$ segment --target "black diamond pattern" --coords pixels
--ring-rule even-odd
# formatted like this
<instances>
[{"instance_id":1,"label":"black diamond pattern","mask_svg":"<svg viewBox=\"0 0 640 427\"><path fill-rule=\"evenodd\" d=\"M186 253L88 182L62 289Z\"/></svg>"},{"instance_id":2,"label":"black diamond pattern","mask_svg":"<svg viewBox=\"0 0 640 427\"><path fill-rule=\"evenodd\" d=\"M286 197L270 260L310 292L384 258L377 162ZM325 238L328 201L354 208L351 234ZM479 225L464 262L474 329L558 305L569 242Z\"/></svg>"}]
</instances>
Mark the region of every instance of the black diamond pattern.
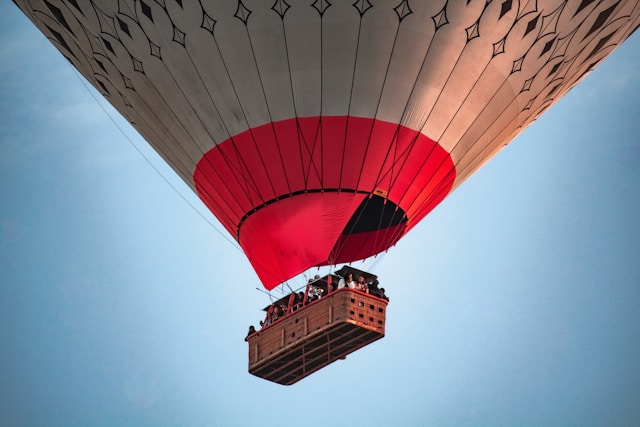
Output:
<instances>
[{"instance_id":1,"label":"black diamond pattern","mask_svg":"<svg viewBox=\"0 0 640 427\"><path fill-rule=\"evenodd\" d=\"M527 91L531 89L530 88L535 77L535 76L530 78L525 81L522 90L521 88L521 92Z\"/></svg>"},{"instance_id":2,"label":"black diamond pattern","mask_svg":"<svg viewBox=\"0 0 640 427\"><path fill-rule=\"evenodd\" d=\"M511 69L511 74L521 71L525 56L523 56L517 60L513 62L512 71Z\"/></svg>"},{"instance_id":3,"label":"black diamond pattern","mask_svg":"<svg viewBox=\"0 0 640 427\"><path fill-rule=\"evenodd\" d=\"M601 28L613 12L618 5L620 3L618 2L611 6L607 9L601 12L591 28L587 34L586 33L585 39L595 31Z\"/></svg>"},{"instance_id":4,"label":"black diamond pattern","mask_svg":"<svg viewBox=\"0 0 640 427\"><path fill-rule=\"evenodd\" d=\"M550 96L555 92L556 92L561 85L559 84L558 84L549 92L548 96Z\"/></svg>"},{"instance_id":5,"label":"black diamond pattern","mask_svg":"<svg viewBox=\"0 0 640 427\"><path fill-rule=\"evenodd\" d=\"M401 21L407 16L412 13L413 13L409 5L409 4L408 0L402 0L402 2L397 6L394 9L400 20Z\"/></svg>"},{"instance_id":6,"label":"black diamond pattern","mask_svg":"<svg viewBox=\"0 0 640 427\"><path fill-rule=\"evenodd\" d=\"M143 65L142 62L141 62L135 58L132 57L133 66L134 70L139 72L144 73Z\"/></svg>"},{"instance_id":7,"label":"black diamond pattern","mask_svg":"<svg viewBox=\"0 0 640 427\"><path fill-rule=\"evenodd\" d=\"M535 18L530 21L529 22L526 28L524 35L525 36L536 28L540 15L537 15Z\"/></svg>"},{"instance_id":8,"label":"black diamond pattern","mask_svg":"<svg viewBox=\"0 0 640 427\"><path fill-rule=\"evenodd\" d=\"M273 10L280 15L281 18L284 18L284 16L287 11L291 6L284 0L276 0L274 4L271 9Z\"/></svg>"},{"instance_id":9,"label":"black diamond pattern","mask_svg":"<svg viewBox=\"0 0 640 427\"><path fill-rule=\"evenodd\" d=\"M550 50L554 43L556 39L554 37L553 39L547 42L543 48L539 56L541 57L544 54Z\"/></svg>"},{"instance_id":10,"label":"black diamond pattern","mask_svg":"<svg viewBox=\"0 0 640 427\"><path fill-rule=\"evenodd\" d=\"M251 11L245 7L241 0L240 2L239 0L238 5L236 12L234 16L239 19L246 25L249 17L251 13Z\"/></svg>"},{"instance_id":11,"label":"black diamond pattern","mask_svg":"<svg viewBox=\"0 0 640 427\"><path fill-rule=\"evenodd\" d=\"M124 82L126 88L129 89L133 89L133 86L131 80L127 77L123 75L122 74L122 78Z\"/></svg>"},{"instance_id":12,"label":"black diamond pattern","mask_svg":"<svg viewBox=\"0 0 640 427\"><path fill-rule=\"evenodd\" d=\"M534 102L535 97L534 99L530 99L528 103L526 105L523 110L529 110L532 106Z\"/></svg>"},{"instance_id":13,"label":"black diamond pattern","mask_svg":"<svg viewBox=\"0 0 640 427\"><path fill-rule=\"evenodd\" d=\"M353 5L359 12L362 17L366 11L373 7L369 0L356 0L354 4Z\"/></svg>"},{"instance_id":14,"label":"black diamond pattern","mask_svg":"<svg viewBox=\"0 0 640 427\"><path fill-rule=\"evenodd\" d=\"M105 46L111 53L115 54L115 53L112 46L110 42L103 38L102 39L102 40Z\"/></svg>"},{"instance_id":15,"label":"black diamond pattern","mask_svg":"<svg viewBox=\"0 0 640 427\"><path fill-rule=\"evenodd\" d=\"M153 42L149 41L151 55L161 58L161 51L160 47L154 44Z\"/></svg>"},{"instance_id":16,"label":"black diamond pattern","mask_svg":"<svg viewBox=\"0 0 640 427\"><path fill-rule=\"evenodd\" d=\"M547 77L549 77L557 72L558 70L561 66L563 62L561 61L557 63L551 68L551 69Z\"/></svg>"},{"instance_id":17,"label":"black diamond pattern","mask_svg":"<svg viewBox=\"0 0 640 427\"><path fill-rule=\"evenodd\" d=\"M467 28L466 27L467 41L468 42L475 38L479 37L479 21L478 21L471 26Z\"/></svg>"},{"instance_id":18,"label":"black diamond pattern","mask_svg":"<svg viewBox=\"0 0 640 427\"><path fill-rule=\"evenodd\" d=\"M448 23L448 21L446 15L446 4L441 11L439 13L432 17L432 19L434 22L436 29L437 30Z\"/></svg>"},{"instance_id":19,"label":"black diamond pattern","mask_svg":"<svg viewBox=\"0 0 640 427\"><path fill-rule=\"evenodd\" d=\"M575 13L574 16L576 15L586 7L595 1L596 0L583 0L578 8Z\"/></svg>"},{"instance_id":20,"label":"black diamond pattern","mask_svg":"<svg viewBox=\"0 0 640 427\"><path fill-rule=\"evenodd\" d=\"M119 18L117 18L117 19L120 29L130 37L131 37L131 35L127 24Z\"/></svg>"},{"instance_id":21,"label":"black diamond pattern","mask_svg":"<svg viewBox=\"0 0 640 427\"><path fill-rule=\"evenodd\" d=\"M142 13L153 22L153 19L151 7L142 0L140 1L141 9Z\"/></svg>"},{"instance_id":22,"label":"black diamond pattern","mask_svg":"<svg viewBox=\"0 0 640 427\"><path fill-rule=\"evenodd\" d=\"M173 31L174 29L173 36L173 41L174 41L184 46L185 44L185 33L181 31L176 27L174 26Z\"/></svg>"},{"instance_id":23,"label":"black diamond pattern","mask_svg":"<svg viewBox=\"0 0 640 427\"><path fill-rule=\"evenodd\" d=\"M216 23L216 21L205 13L203 13L203 21L201 25L201 27L207 30L211 33L213 34L214 27Z\"/></svg>"},{"instance_id":24,"label":"black diamond pattern","mask_svg":"<svg viewBox=\"0 0 640 427\"><path fill-rule=\"evenodd\" d=\"M83 16L84 14L80 8L76 0L67 0L70 4L74 6Z\"/></svg>"},{"instance_id":25,"label":"black diamond pattern","mask_svg":"<svg viewBox=\"0 0 640 427\"><path fill-rule=\"evenodd\" d=\"M71 29L63 15L61 10L57 7L45 0L45 3L48 8L57 21L68 31L75 36L75 35Z\"/></svg>"},{"instance_id":26,"label":"black diamond pattern","mask_svg":"<svg viewBox=\"0 0 640 427\"><path fill-rule=\"evenodd\" d=\"M96 81L99 85L105 94L106 93L108 95L110 94L106 87L102 81L96 79Z\"/></svg>"},{"instance_id":27,"label":"black diamond pattern","mask_svg":"<svg viewBox=\"0 0 640 427\"><path fill-rule=\"evenodd\" d=\"M321 17L327 9L331 6L331 3L327 0L316 0L312 5L318 12Z\"/></svg>"},{"instance_id":28,"label":"black diamond pattern","mask_svg":"<svg viewBox=\"0 0 640 427\"><path fill-rule=\"evenodd\" d=\"M513 0L506 0L502 3L500 16L499 19L500 19L513 8L512 7Z\"/></svg>"},{"instance_id":29,"label":"black diamond pattern","mask_svg":"<svg viewBox=\"0 0 640 427\"><path fill-rule=\"evenodd\" d=\"M503 39L493 44L493 57L497 56L499 54L504 53L505 44L506 38L503 38Z\"/></svg>"},{"instance_id":30,"label":"black diamond pattern","mask_svg":"<svg viewBox=\"0 0 640 427\"><path fill-rule=\"evenodd\" d=\"M100 61L96 59L96 62L99 67L106 73L108 74L106 69L103 63Z\"/></svg>"}]
</instances>

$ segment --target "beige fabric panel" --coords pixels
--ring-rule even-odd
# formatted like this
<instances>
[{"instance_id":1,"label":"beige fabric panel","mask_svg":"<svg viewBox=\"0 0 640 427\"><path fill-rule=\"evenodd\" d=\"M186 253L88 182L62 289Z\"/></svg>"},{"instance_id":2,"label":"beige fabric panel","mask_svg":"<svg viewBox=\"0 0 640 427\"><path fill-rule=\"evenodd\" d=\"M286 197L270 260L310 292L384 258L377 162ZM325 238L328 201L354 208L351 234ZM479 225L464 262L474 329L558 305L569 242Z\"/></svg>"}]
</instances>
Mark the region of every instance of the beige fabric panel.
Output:
<instances>
[{"instance_id":1,"label":"beige fabric panel","mask_svg":"<svg viewBox=\"0 0 640 427\"><path fill-rule=\"evenodd\" d=\"M456 186L460 184L570 89L630 35L639 24L640 8L637 0L572 1L552 0L391 1L213 0L190 1L160 0L77 0L78 8L63 0L15 0L20 8L73 64L145 138L193 189L192 178L198 160L217 144L252 127L295 117L347 115L380 119L422 131L450 152L457 169Z\"/></svg>"}]
</instances>

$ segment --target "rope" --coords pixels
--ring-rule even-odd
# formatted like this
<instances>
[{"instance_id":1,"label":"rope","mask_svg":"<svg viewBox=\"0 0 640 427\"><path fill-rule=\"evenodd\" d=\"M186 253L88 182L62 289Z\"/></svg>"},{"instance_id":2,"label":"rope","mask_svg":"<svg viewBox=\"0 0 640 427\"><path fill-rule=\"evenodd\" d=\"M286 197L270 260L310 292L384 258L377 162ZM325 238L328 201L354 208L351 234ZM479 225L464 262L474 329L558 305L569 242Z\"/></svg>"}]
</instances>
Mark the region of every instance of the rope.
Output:
<instances>
[{"instance_id":1,"label":"rope","mask_svg":"<svg viewBox=\"0 0 640 427\"><path fill-rule=\"evenodd\" d=\"M100 107L105 114L134 149L158 175L186 204L214 230L236 249L243 252L237 243L229 238L226 233L222 232L183 195L161 172L124 131L107 110L99 101L95 95L87 86L86 82L80 77L79 73L74 67L69 64L75 75L94 100Z\"/></svg>"}]
</instances>

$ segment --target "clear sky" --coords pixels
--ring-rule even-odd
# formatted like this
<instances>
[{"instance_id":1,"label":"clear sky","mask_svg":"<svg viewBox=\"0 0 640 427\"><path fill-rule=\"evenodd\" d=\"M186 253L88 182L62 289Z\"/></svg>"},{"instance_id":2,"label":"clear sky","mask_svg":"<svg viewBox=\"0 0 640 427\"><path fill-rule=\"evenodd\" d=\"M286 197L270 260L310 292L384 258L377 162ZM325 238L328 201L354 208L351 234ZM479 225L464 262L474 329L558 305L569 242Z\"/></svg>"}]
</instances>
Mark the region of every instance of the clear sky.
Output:
<instances>
[{"instance_id":1,"label":"clear sky","mask_svg":"<svg viewBox=\"0 0 640 427\"><path fill-rule=\"evenodd\" d=\"M220 232L221 228L190 191L117 114L83 82L76 72L10 1L2 1L0 13L0 426L500 426L640 426L640 136L640 36L635 34L589 76L454 193L387 254L365 265L378 274L390 297L386 337L288 388L247 374L246 326L257 323L268 300L244 255ZM133 147L141 149L153 167Z\"/></svg>"}]
</instances>

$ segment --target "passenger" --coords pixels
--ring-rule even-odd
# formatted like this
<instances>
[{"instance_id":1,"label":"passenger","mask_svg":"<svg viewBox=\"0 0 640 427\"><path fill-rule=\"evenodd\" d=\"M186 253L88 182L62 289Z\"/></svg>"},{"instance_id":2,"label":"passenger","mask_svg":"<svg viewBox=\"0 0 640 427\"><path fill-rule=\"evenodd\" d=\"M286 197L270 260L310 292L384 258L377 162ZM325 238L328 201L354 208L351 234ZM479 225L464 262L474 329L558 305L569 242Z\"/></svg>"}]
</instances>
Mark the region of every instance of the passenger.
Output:
<instances>
[{"instance_id":1,"label":"passenger","mask_svg":"<svg viewBox=\"0 0 640 427\"><path fill-rule=\"evenodd\" d=\"M271 324L273 320L274 313L275 307L274 308L272 304L267 310L264 322L260 324L262 325L260 326L267 326Z\"/></svg>"},{"instance_id":2,"label":"passenger","mask_svg":"<svg viewBox=\"0 0 640 427\"><path fill-rule=\"evenodd\" d=\"M245 341L248 341L249 336L257 332L254 326L252 325L250 325L249 328L247 335L245 338Z\"/></svg>"},{"instance_id":3,"label":"passenger","mask_svg":"<svg viewBox=\"0 0 640 427\"><path fill-rule=\"evenodd\" d=\"M315 287L316 286L308 286L307 289L308 298L308 302L312 302L320 298L320 289Z\"/></svg>"},{"instance_id":4,"label":"passenger","mask_svg":"<svg viewBox=\"0 0 640 427\"><path fill-rule=\"evenodd\" d=\"M382 298L380 289L378 287L379 281L375 278L373 281L368 284L369 294L373 295L377 297Z\"/></svg>"},{"instance_id":5,"label":"passenger","mask_svg":"<svg viewBox=\"0 0 640 427\"><path fill-rule=\"evenodd\" d=\"M283 317L287 315L288 313L288 308L287 304L281 304L280 307L280 316Z\"/></svg>"},{"instance_id":6,"label":"passenger","mask_svg":"<svg viewBox=\"0 0 640 427\"><path fill-rule=\"evenodd\" d=\"M273 305L270 311L269 315L268 324L270 324L276 321L277 321L280 316L280 310L279 306L277 306Z\"/></svg>"},{"instance_id":7,"label":"passenger","mask_svg":"<svg viewBox=\"0 0 640 427\"><path fill-rule=\"evenodd\" d=\"M363 292L367 292L368 294L368 288L366 284L365 283L364 278L361 274L360 277L359 275L357 281L355 284L355 289Z\"/></svg>"},{"instance_id":8,"label":"passenger","mask_svg":"<svg viewBox=\"0 0 640 427\"><path fill-rule=\"evenodd\" d=\"M351 273L350 273L344 278L340 279L338 286L338 290L345 287L350 288L355 288L355 282Z\"/></svg>"},{"instance_id":9,"label":"passenger","mask_svg":"<svg viewBox=\"0 0 640 427\"><path fill-rule=\"evenodd\" d=\"M383 288L378 289L380 290L380 297L388 301L389 301L389 299L386 295L385 293L385 289Z\"/></svg>"},{"instance_id":10,"label":"passenger","mask_svg":"<svg viewBox=\"0 0 640 427\"><path fill-rule=\"evenodd\" d=\"M304 292L298 292L295 297L293 303L293 311L298 310L296 309L302 308L304 299Z\"/></svg>"},{"instance_id":11,"label":"passenger","mask_svg":"<svg viewBox=\"0 0 640 427\"><path fill-rule=\"evenodd\" d=\"M337 290L338 288L338 283L335 282L333 278L333 276L329 276L328 281L329 281L328 292L329 293L331 293Z\"/></svg>"}]
</instances>

